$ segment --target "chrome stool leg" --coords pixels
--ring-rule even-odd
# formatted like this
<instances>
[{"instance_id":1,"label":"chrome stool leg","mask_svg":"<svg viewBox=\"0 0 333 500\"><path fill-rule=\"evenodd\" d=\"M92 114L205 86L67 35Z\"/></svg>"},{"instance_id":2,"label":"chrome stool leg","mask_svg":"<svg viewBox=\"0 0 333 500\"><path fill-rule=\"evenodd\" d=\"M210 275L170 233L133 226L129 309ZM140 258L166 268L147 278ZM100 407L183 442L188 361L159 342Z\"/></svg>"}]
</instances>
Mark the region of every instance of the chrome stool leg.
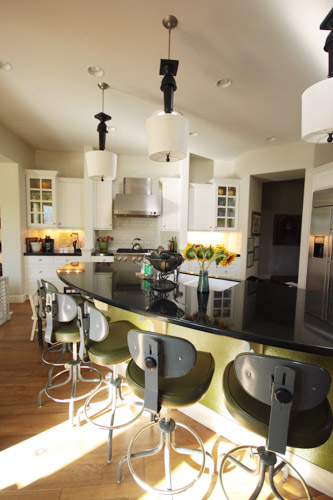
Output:
<instances>
[{"instance_id":1,"label":"chrome stool leg","mask_svg":"<svg viewBox=\"0 0 333 500\"><path fill-rule=\"evenodd\" d=\"M254 490L248 499L249 500L256 500L258 497L264 485L266 474L267 472L270 489L278 500L286 500L278 491L274 483L274 477L286 467L290 468L294 473L295 477L301 482L308 500L313 500L309 489L303 478L295 468L282 456L277 453L266 450L264 446L256 448L251 446L243 445L234 448L224 455L219 470L219 478L224 498L229 500L222 477L228 472L224 472L224 467L227 462L228 461L240 468L246 473L254 476L258 476L258 480ZM258 460L255 468L248 467L231 455L237 453L243 450L250 450L250 455L258 457ZM280 463L276 466L278 457L280 459Z\"/></svg>"},{"instance_id":2,"label":"chrome stool leg","mask_svg":"<svg viewBox=\"0 0 333 500\"><path fill-rule=\"evenodd\" d=\"M123 464L127 461L131 473L136 482L146 491L161 495L172 495L181 493L194 486L204 472L207 453L204 448L203 442L196 432L186 425L169 418L169 413L167 409L165 418L158 418L156 422L149 423L138 431L132 439L129 445L127 456L123 457L119 463L118 468L117 480L119 484L123 480L122 469ZM199 471L195 478L185 485L175 489L172 488L170 454L171 449L177 452L185 454L200 454L202 458L202 463ZM166 489L159 489L151 486L140 478L134 469L132 459L142 457L154 455L162 449L164 444L164 466L166 482ZM158 446L152 449L140 452L132 453L133 446L142 433L156 425L159 426L160 437ZM178 447L174 443L174 433L177 427L187 430L196 440L200 447L200 450ZM210 454L212 462L211 473L214 473L214 463Z\"/></svg>"},{"instance_id":3,"label":"chrome stool leg","mask_svg":"<svg viewBox=\"0 0 333 500\"><path fill-rule=\"evenodd\" d=\"M129 426L141 416L143 412L143 403L129 400L122 395L122 386L125 385L123 381L118 375L118 369L117 365L113 365L113 373L109 372L101 383L105 384L88 397L83 406L77 411L77 421L80 426L80 414L83 413L87 422L92 424L103 430L107 430L108 434L107 457L108 463L112 463L112 445L113 431L119 429ZM134 417L120 424L114 425L117 409L122 405L139 407L139 411L134 416ZM108 412L110 408L110 425L102 425L94 420L97 414ZM107 397L104 401L97 403L93 403L92 400L105 389L107 392ZM88 413L89 410L93 410L97 407L93 414Z\"/></svg>"},{"instance_id":4,"label":"chrome stool leg","mask_svg":"<svg viewBox=\"0 0 333 500\"><path fill-rule=\"evenodd\" d=\"M101 372L96 368L89 366L82 366L81 361L77 359L77 346L75 342L73 345L73 359L64 365L65 369L48 378L47 385L38 393L38 407L41 407L41 399L43 392L49 398L56 402L63 403L69 403L69 419L74 427L74 402L85 399L91 395L100 388L103 378ZM72 381L71 396L68 398L62 398L56 397L51 393L55 389L64 386ZM97 383L97 385L85 394L79 396L75 396L77 383L79 381L89 383ZM96 372L99 378L84 378L80 372L84 369ZM56 379L66 373L68 373L66 380L59 382L55 382Z\"/></svg>"}]
</instances>

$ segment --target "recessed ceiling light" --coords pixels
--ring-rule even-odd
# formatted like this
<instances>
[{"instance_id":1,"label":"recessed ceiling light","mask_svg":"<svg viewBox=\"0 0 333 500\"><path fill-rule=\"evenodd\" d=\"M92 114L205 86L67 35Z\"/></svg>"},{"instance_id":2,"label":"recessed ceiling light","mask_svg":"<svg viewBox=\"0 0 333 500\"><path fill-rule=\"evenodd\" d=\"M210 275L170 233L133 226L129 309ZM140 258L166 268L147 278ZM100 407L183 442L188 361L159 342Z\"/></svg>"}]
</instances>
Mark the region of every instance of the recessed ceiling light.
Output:
<instances>
[{"instance_id":1,"label":"recessed ceiling light","mask_svg":"<svg viewBox=\"0 0 333 500\"><path fill-rule=\"evenodd\" d=\"M12 65L7 61L0 61L0 69L4 70L5 71L11 71L12 69Z\"/></svg>"},{"instance_id":2,"label":"recessed ceiling light","mask_svg":"<svg viewBox=\"0 0 333 500\"><path fill-rule=\"evenodd\" d=\"M218 80L216 84L218 88L227 88L231 86L233 82L232 81L231 79L220 79L222 80Z\"/></svg>"},{"instance_id":3,"label":"recessed ceiling light","mask_svg":"<svg viewBox=\"0 0 333 500\"><path fill-rule=\"evenodd\" d=\"M190 130L189 135L195 137L199 135L199 132L197 131L191 131Z\"/></svg>"},{"instance_id":4,"label":"recessed ceiling light","mask_svg":"<svg viewBox=\"0 0 333 500\"><path fill-rule=\"evenodd\" d=\"M91 76L98 77L102 77L104 74L104 69L99 66L89 66L88 68L88 72Z\"/></svg>"},{"instance_id":5,"label":"recessed ceiling light","mask_svg":"<svg viewBox=\"0 0 333 500\"><path fill-rule=\"evenodd\" d=\"M117 130L117 128L113 126L109 126L108 129L109 132L113 132Z\"/></svg>"},{"instance_id":6,"label":"recessed ceiling light","mask_svg":"<svg viewBox=\"0 0 333 500\"><path fill-rule=\"evenodd\" d=\"M266 141L269 142L273 142L277 140L277 137L276 136L273 136L266 138Z\"/></svg>"}]
</instances>

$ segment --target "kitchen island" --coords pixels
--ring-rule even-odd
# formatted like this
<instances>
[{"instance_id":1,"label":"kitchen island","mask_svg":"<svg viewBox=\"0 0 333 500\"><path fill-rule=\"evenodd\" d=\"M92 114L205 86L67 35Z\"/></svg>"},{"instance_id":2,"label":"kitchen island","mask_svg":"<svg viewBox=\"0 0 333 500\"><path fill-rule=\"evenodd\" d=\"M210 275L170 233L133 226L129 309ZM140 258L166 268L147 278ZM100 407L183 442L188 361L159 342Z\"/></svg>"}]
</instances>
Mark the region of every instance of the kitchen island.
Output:
<instances>
[{"instance_id":1,"label":"kitchen island","mask_svg":"<svg viewBox=\"0 0 333 500\"><path fill-rule=\"evenodd\" d=\"M248 442L258 444L258 438L244 436L244 431L232 420L223 403L222 380L225 367L236 355L249 349L269 355L297 359L325 367L333 377L333 326L318 319L308 313L308 294L303 290L270 281L237 281L209 278L210 294L197 294L197 276L189 273L179 273L178 284L173 290L164 293L153 290L154 282L140 276L141 265L131 263L80 263L58 268L58 277L69 287L108 305L106 314L110 314L112 320L125 319L132 321L138 328L150 330L149 318L158 322L156 331L163 331L168 334L185 338L192 342L198 350L210 351L215 358L215 371L209 390L201 402L183 411L203 424L237 444ZM308 450L293 450L293 463L301 470L305 468L307 482L318 489L327 483L327 492L333 491L333 464L331 458L333 441L332 437L319 448ZM333 407L333 388L328 397ZM309 464L314 464L314 468L309 468Z\"/></svg>"},{"instance_id":2,"label":"kitchen island","mask_svg":"<svg viewBox=\"0 0 333 500\"><path fill-rule=\"evenodd\" d=\"M153 280L140 277L140 265L130 263L74 263L58 269L58 276L67 286L109 305L146 316L152 316L168 323L206 332L211 334L230 337L248 342L328 356L333 356L333 326L307 313L309 296L305 290L268 281L235 281L224 279L210 278L210 292L206 294L197 294L197 276L189 273L179 273L177 286L169 292L158 291L159 285ZM174 279L172 274L169 280Z\"/></svg>"}]
</instances>

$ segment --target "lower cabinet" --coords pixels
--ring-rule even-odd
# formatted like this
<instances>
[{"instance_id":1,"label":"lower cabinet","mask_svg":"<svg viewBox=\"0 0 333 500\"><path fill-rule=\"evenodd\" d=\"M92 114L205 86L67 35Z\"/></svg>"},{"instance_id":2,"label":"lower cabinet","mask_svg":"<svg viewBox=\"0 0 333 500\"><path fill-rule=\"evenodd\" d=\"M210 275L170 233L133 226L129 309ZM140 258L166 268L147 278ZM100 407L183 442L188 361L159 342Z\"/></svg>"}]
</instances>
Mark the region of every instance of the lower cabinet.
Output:
<instances>
[{"instance_id":1,"label":"lower cabinet","mask_svg":"<svg viewBox=\"0 0 333 500\"><path fill-rule=\"evenodd\" d=\"M217 265L213 262L209 268L208 271L210 275L214 275L220 277L224 277L230 279L239 279L240 267L240 258L238 257L228 266L224 267L220 265L216 266ZM191 261L184 261L181 266L180 271L187 271L195 273L199 273L200 270L199 263L195 260Z\"/></svg>"},{"instance_id":2,"label":"lower cabinet","mask_svg":"<svg viewBox=\"0 0 333 500\"><path fill-rule=\"evenodd\" d=\"M35 256L25 256L26 295L36 292L37 288L37 280L43 279L50 282L57 287L60 292L63 292L65 285L57 276L57 269L72 262L81 262L84 260L82 256L69 255L59 256L47 256L39 254Z\"/></svg>"}]
</instances>

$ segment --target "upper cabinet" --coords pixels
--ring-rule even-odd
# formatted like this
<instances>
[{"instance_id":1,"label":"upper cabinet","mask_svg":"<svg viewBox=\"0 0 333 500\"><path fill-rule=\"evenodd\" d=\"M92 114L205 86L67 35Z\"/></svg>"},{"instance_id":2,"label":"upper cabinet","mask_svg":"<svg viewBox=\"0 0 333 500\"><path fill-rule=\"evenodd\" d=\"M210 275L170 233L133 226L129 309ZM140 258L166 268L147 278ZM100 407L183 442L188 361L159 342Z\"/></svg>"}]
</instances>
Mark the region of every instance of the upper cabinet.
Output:
<instances>
[{"instance_id":1,"label":"upper cabinet","mask_svg":"<svg viewBox=\"0 0 333 500\"><path fill-rule=\"evenodd\" d=\"M75 228L79 229L84 227L84 180L80 178L64 178L60 177L57 179L58 183L58 226L62 228Z\"/></svg>"},{"instance_id":2,"label":"upper cabinet","mask_svg":"<svg viewBox=\"0 0 333 500\"><path fill-rule=\"evenodd\" d=\"M161 230L166 231L178 231L180 228L180 217L181 183L181 178L159 178L162 185L162 203L161 226Z\"/></svg>"},{"instance_id":3,"label":"upper cabinet","mask_svg":"<svg viewBox=\"0 0 333 500\"><path fill-rule=\"evenodd\" d=\"M29 227L40 228L55 228L57 225L57 207L56 203L57 199L57 185L56 178L59 172L55 171L31 170L26 170L27 208L27 223Z\"/></svg>"},{"instance_id":4,"label":"upper cabinet","mask_svg":"<svg viewBox=\"0 0 333 500\"><path fill-rule=\"evenodd\" d=\"M213 179L211 184L203 184L191 183L189 190L189 225L188 229L194 231L224 231L228 232L237 231L238 227L238 213L239 199L240 181L232 179Z\"/></svg>"},{"instance_id":5,"label":"upper cabinet","mask_svg":"<svg viewBox=\"0 0 333 500\"><path fill-rule=\"evenodd\" d=\"M213 228L214 195L214 186L211 184L205 184L191 183L189 190L189 216L188 229L192 231L211 231Z\"/></svg>"},{"instance_id":6,"label":"upper cabinet","mask_svg":"<svg viewBox=\"0 0 333 500\"><path fill-rule=\"evenodd\" d=\"M113 185L112 180L106 180L102 181L94 181L94 208L93 212L94 222L94 229L112 229L112 189Z\"/></svg>"},{"instance_id":7,"label":"upper cabinet","mask_svg":"<svg viewBox=\"0 0 333 500\"><path fill-rule=\"evenodd\" d=\"M239 195L240 182L233 179L214 179L214 202L215 206L214 221L214 229L220 231L236 231L238 228L238 217Z\"/></svg>"}]
</instances>

